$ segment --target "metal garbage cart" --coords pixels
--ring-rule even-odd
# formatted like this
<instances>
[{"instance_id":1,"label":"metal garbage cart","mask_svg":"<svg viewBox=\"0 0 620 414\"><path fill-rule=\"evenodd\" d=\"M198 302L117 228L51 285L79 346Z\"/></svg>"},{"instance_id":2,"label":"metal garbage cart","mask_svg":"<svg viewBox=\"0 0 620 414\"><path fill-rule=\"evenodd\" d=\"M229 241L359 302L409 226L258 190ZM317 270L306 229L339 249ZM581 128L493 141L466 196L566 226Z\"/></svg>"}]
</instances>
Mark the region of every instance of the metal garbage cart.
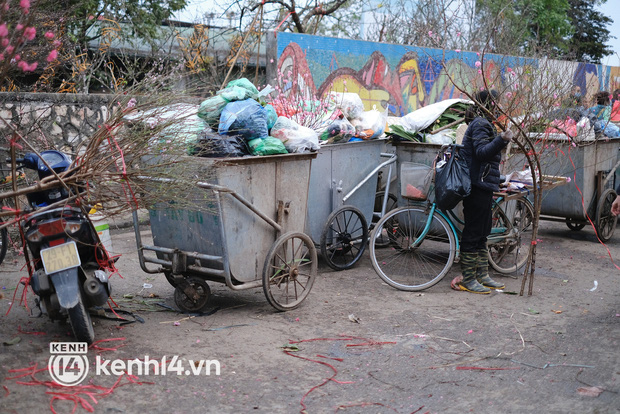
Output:
<instances>
[{"instance_id":1,"label":"metal garbage cart","mask_svg":"<svg viewBox=\"0 0 620 414\"><path fill-rule=\"evenodd\" d=\"M288 154L268 156L218 159L190 157L184 160L198 177L209 177L211 182L197 182L195 193L185 195L189 201L207 203L206 208L193 210L174 200L160 203L149 211L154 246L143 245L140 234L137 215L134 211L134 225L141 268L148 273L163 272L170 283L175 287L174 298L178 307L184 311L195 312L204 308L211 292L206 281L224 283L232 290L262 287L268 302L276 309L282 311L297 308L310 292L317 273L317 252L311 239L303 232L305 224L311 163L316 154ZM147 262L159 265L156 269L147 268ZM147 257L146 251L155 252L157 257Z\"/></svg>"},{"instance_id":2,"label":"metal garbage cart","mask_svg":"<svg viewBox=\"0 0 620 414\"><path fill-rule=\"evenodd\" d=\"M604 242L610 240L615 230L617 219L611 212L611 206L616 196L615 189L615 174L618 167L618 152L620 148L620 139L595 139L576 142L569 140L563 134L530 134L531 138L538 143L536 150L539 155L543 175L565 177L571 180L568 184L543 192L540 213L541 220L564 221L571 230L581 230L591 219L599 239ZM504 163L503 173L507 174L513 171L519 171L529 168L524 154L518 152L512 154Z\"/></svg>"},{"instance_id":3,"label":"metal garbage cart","mask_svg":"<svg viewBox=\"0 0 620 414\"><path fill-rule=\"evenodd\" d=\"M306 227L306 232L320 249L323 257L331 268L338 270L350 269L361 257L367 245L369 225L372 221L375 208L375 197L377 190L377 177L379 170L395 162L395 154L384 154L385 140L379 139L366 141L325 145L321 147L313 164L310 176L309 199ZM388 183L390 179L391 169L388 169ZM383 213L387 207L383 202ZM382 161L382 157L388 160Z\"/></svg>"}]
</instances>

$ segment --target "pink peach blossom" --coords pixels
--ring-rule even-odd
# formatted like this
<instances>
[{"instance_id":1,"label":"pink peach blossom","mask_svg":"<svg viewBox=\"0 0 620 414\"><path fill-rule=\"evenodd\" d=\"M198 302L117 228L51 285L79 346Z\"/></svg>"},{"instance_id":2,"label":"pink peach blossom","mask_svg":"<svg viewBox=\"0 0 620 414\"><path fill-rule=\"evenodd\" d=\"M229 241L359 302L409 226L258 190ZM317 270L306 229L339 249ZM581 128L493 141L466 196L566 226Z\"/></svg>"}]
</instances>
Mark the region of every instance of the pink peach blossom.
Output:
<instances>
[{"instance_id":1,"label":"pink peach blossom","mask_svg":"<svg viewBox=\"0 0 620 414\"><path fill-rule=\"evenodd\" d=\"M24 29L24 36L27 40L31 40L30 41L34 39L36 35L36 28L32 27L26 27L28 28Z\"/></svg>"},{"instance_id":2,"label":"pink peach blossom","mask_svg":"<svg viewBox=\"0 0 620 414\"><path fill-rule=\"evenodd\" d=\"M481 63L480 61L476 61L475 63L475 67L477 67L477 68L481 67Z\"/></svg>"},{"instance_id":3,"label":"pink peach blossom","mask_svg":"<svg viewBox=\"0 0 620 414\"><path fill-rule=\"evenodd\" d=\"M30 1L28 0L20 0L20 6L22 9L26 9L30 8Z\"/></svg>"},{"instance_id":4,"label":"pink peach blossom","mask_svg":"<svg viewBox=\"0 0 620 414\"><path fill-rule=\"evenodd\" d=\"M4 37L8 36L8 29L5 23L4 23L0 25L0 37Z\"/></svg>"},{"instance_id":5,"label":"pink peach blossom","mask_svg":"<svg viewBox=\"0 0 620 414\"><path fill-rule=\"evenodd\" d=\"M49 40L52 40L54 37L55 36L53 32L49 31L45 33L44 37Z\"/></svg>"},{"instance_id":6,"label":"pink peach blossom","mask_svg":"<svg viewBox=\"0 0 620 414\"><path fill-rule=\"evenodd\" d=\"M55 49L51 51L50 52L46 59L49 63L50 62L54 61L57 57L58 52Z\"/></svg>"}]
</instances>

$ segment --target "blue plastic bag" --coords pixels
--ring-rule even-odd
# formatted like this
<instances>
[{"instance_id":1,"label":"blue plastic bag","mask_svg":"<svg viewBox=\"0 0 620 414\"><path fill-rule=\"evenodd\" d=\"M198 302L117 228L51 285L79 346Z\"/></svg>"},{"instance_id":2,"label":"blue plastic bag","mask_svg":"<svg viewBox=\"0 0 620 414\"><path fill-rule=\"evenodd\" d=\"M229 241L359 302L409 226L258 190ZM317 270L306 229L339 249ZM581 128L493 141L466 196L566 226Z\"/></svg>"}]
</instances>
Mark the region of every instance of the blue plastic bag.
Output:
<instances>
[{"instance_id":1,"label":"blue plastic bag","mask_svg":"<svg viewBox=\"0 0 620 414\"><path fill-rule=\"evenodd\" d=\"M267 118L267 111L256 101L252 99L245 100L232 102L226 105L221 113L218 133L225 135L241 135L248 141L254 139L268 137Z\"/></svg>"}]
</instances>

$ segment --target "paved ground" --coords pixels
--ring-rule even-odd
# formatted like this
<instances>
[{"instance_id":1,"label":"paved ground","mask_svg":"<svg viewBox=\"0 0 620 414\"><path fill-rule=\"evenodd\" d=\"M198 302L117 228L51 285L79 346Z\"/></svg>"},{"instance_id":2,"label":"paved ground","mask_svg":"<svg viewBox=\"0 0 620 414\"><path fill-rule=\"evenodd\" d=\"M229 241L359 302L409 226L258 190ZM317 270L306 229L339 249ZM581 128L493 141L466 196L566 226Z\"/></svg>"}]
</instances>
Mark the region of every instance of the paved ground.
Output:
<instances>
[{"instance_id":1,"label":"paved ground","mask_svg":"<svg viewBox=\"0 0 620 414\"><path fill-rule=\"evenodd\" d=\"M385 285L375 274L366 256L355 269L337 273L323 266L311 293L300 309L284 313L274 312L259 289L236 293L212 283L213 298L208 316L189 317L162 306L174 307L173 290L162 276L147 275L138 266L133 234L128 229L113 231L114 249L123 254L117 265L124 279L114 278L115 299L122 309L136 313L145 321L122 326L118 321L95 319L96 338L111 340L98 345L117 350L88 350L91 371L81 388L48 388L49 374L44 371L22 378L8 379L28 372L18 370L34 366L45 367L50 357L49 341L69 341L68 326L29 316L28 311L15 303L6 317L18 279L25 275L19 257L1 264L0 283L4 297L0 302L0 341L13 345L0 345L0 413L29 413L50 412L50 401L58 413L71 413L75 399L82 398L76 412L87 412L88 404L98 413L259 413L293 413L305 410L309 413L349 412L354 413L608 413L620 411L620 272L612 263L605 247L596 242L592 228L572 233L562 224L545 222L541 231L534 294L530 297L496 293L488 297L452 291L448 284L457 271L456 267L441 283L422 293L400 292ZM97 355L110 359L157 358L179 356L185 370L191 360L217 360L221 365L220 375L179 375L126 377L97 375L93 371ZM620 234L606 246L620 264ZM522 280L504 277L508 291L518 291Z\"/></svg>"}]
</instances>

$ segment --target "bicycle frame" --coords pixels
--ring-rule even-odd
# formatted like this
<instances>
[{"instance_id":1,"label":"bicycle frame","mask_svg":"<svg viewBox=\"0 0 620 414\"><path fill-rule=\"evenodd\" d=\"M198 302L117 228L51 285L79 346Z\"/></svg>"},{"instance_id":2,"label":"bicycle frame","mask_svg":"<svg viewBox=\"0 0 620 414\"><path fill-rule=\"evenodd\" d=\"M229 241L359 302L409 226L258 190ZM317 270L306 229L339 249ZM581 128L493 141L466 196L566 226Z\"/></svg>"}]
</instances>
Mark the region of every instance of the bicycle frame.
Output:
<instances>
[{"instance_id":1,"label":"bicycle frame","mask_svg":"<svg viewBox=\"0 0 620 414\"><path fill-rule=\"evenodd\" d=\"M455 237L457 259L459 254L460 248L459 235L460 237L460 231L453 223L451 218L443 211L437 208L436 203L427 203L427 209L430 208L430 211L424 228L421 233L411 245L412 248L419 246L428 234L430 230L433 214L435 211L446 220L449 226ZM450 209L449 214L457 220L460 221L454 214Z\"/></svg>"}]
</instances>

